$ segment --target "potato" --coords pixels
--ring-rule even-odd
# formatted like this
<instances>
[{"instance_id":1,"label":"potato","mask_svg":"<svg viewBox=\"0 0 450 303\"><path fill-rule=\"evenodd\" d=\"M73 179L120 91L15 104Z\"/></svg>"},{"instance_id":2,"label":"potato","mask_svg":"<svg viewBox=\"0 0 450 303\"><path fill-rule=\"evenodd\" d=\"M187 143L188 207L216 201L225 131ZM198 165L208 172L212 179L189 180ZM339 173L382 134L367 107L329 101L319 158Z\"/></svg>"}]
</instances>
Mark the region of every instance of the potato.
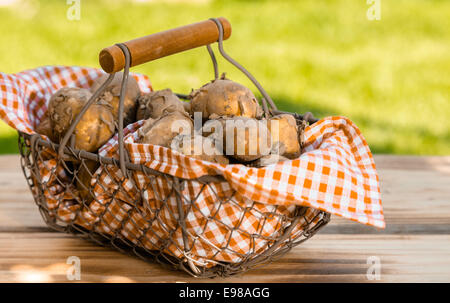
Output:
<instances>
[{"instance_id":1,"label":"potato","mask_svg":"<svg viewBox=\"0 0 450 303\"><path fill-rule=\"evenodd\" d=\"M154 119L150 118L146 120L143 126L138 130L139 138L138 142L158 145L165 147L170 147L172 141L177 135L184 134L188 135L193 133L193 121L186 112L175 111L175 112L166 113L158 119Z\"/></svg>"},{"instance_id":2,"label":"potato","mask_svg":"<svg viewBox=\"0 0 450 303\"><path fill-rule=\"evenodd\" d=\"M229 160L223 154L219 147L215 145L215 140L210 138L204 137L197 134L192 136L190 135L182 135L175 137L171 144L171 148L185 155L194 157L201 160L223 164L229 164Z\"/></svg>"},{"instance_id":3,"label":"potato","mask_svg":"<svg viewBox=\"0 0 450 303\"><path fill-rule=\"evenodd\" d=\"M75 129L75 148L93 152L97 150L111 138L115 132L114 116L108 108L102 105L97 104L93 104L86 112L81 120Z\"/></svg>"},{"instance_id":4,"label":"potato","mask_svg":"<svg viewBox=\"0 0 450 303\"><path fill-rule=\"evenodd\" d=\"M92 95L88 90L80 88L72 87L66 87L57 91L51 98L49 104L48 110L52 128L56 134L60 135L66 132L66 131L70 126L74 118L75 118Z\"/></svg>"},{"instance_id":5,"label":"potato","mask_svg":"<svg viewBox=\"0 0 450 303\"><path fill-rule=\"evenodd\" d=\"M95 151L108 140L113 135L115 130L114 123L114 118L109 108L100 104L92 104L88 109L76 127L74 132L75 136L75 148L85 150L90 152ZM59 140L63 137L75 118L92 95L88 90L77 88L71 88L67 87L59 90L51 97L49 104L49 109L50 123L54 131L55 135Z\"/></svg>"},{"instance_id":6,"label":"potato","mask_svg":"<svg viewBox=\"0 0 450 303\"><path fill-rule=\"evenodd\" d=\"M189 113L191 112L191 103L189 102L182 102L184 107L184 110Z\"/></svg>"},{"instance_id":7,"label":"potato","mask_svg":"<svg viewBox=\"0 0 450 303\"><path fill-rule=\"evenodd\" d=\"M92 195L90 194L89 189L91 186L91 180L93 175L98 168L99 167L99 163L95 161L88 160L84 160L84 165L80 164L77 174L76 187L78 191L79 196L86 202L88 202L93 199Z\"/></svg>"},{"instance_id":8,"label":"potato","mask_svg":"<svg viewBox=\"0 0 450 303\"><path fill-rule=\"evenodd\" d=\"M260 120L244 117L235 117L231 118L227 117L207 121L204 125L202 129L205 135L215 139L216 140L216 145L223 144L225 154L237 160L244 162L250 162L269 154L272 146L272 142L270 132L264 122ZM218 139L221 143L217 143Z\"/></svg>"},{"instance_id":9,"label":"potato","mask_svg":"<svg viewBox=\"0 0 450 303\"><path fill-rule=\"evenodd\" d=\"M230 117L237 116L241 116L251 118L258 118L262 116L263 112L254 95L249 89L242 85L227 79L217 79L203 86L199 89L195 90L189 95L190 103L190 114L192 115L196 112L201 112L204 120L209 119L212 114L219 116L226 116Z\"/></svg>"},{"instance_id":10,"label":"potato","mask_svg":"<svg viewBox=\"0 0 450 303\"><path fill-rule=\"evenodd\" d=\"M272 143L274 147L279 147L278 154L290 159L293 159L299 157L301 152L301 149L298 137L298 130L296 120L293 115L287 114L280 114L269 119L268 123L268 127L270 131L272 139Z\"/></svg>"},{"instance_id":11,"label":"potato","mask_svg":"<svg viewBox=\"0 0 450 303\"><path fill-rule=\"evenodd\" d=\"M184 112L184 104L188 102L183 102L169 89L162 90L151 92L140 96L138 99L139 106L138 107L136 116L136 120L141 120L151 118L155 119L161 117L164 113L169 112L177 111Z\"/></svg>"},{"instance_id":12,"label":"potato","mask_svg":"<svg viewBox=\"0 0 450 303\"><path fill-rule=\"evenodd\" d=\"M35 131L39 134L47 136L51 141L56 142L56 138L55 135L51 122L49 115L49 111L47 111L42 118L40 122L36 128Z\"/></svg>"},{"instance_id":13,"label":"potato","mask_svg":"<svg viewBox=\"0 0 450 303\"><path fill-rule=\"evenodd\" d=\"M140 94L139 86L136 80L129 74L127 81L127 87L124 102L124 127L136 121L136 114L138 102L137 99ZM99 98L98 103L105 104L109 104L115 121L118 126L119 121L118 118L119 100L123 76L122 72L115 73L115 75L111 83L107 87L103 94ZM109 74L105 74L96 79L90 89L93 94L106 80L109 76Z\"/></svg>"}]
</instances>

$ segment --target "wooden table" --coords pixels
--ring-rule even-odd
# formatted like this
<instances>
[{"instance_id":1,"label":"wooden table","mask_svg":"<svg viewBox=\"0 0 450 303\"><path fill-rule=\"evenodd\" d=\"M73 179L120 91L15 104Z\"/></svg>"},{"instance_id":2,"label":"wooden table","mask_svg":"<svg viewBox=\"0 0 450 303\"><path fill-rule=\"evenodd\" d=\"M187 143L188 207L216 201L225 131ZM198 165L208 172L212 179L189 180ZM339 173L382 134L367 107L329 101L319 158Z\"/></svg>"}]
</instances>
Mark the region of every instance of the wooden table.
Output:
<instances>
[{"instance_id":1,"label":"wooden table","mask_svg":"<svg viewBox=\"0 0 450 303\"><path fill-rule=\"evenodd\" d=\"M296 248L276 262L235 277L225 279L205 280L194 279L185 274L163 269L158 264L151 264L106 248L100 247L71 235L54 232L45 226L30 193L19 165L19 156L0 156L0 282L67 282L67 271L71 265L66 264L68 256L78 256L81 261L81 282L177 282L182 281L205 282L412 282L450 282L450 157L380 156L375 157L381 180L382 196L387 228L380 230L355 223L334 216L329 224L314 237ZM368 280L367 271L371 265L369 256L379 260L381 267L379 280Z\"/></svg>"}]
</instances>

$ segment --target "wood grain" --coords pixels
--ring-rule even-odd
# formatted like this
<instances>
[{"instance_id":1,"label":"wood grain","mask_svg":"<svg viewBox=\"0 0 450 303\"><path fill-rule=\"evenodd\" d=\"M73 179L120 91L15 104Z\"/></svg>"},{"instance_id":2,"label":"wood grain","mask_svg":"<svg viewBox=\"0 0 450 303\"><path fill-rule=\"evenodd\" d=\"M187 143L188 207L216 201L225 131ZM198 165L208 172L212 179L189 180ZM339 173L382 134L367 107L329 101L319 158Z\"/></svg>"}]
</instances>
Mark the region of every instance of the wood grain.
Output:
<instances>
[{"instance_id":1,"label":"wood grain","mask_svg":"<svg viewBox=\"0 0 450 303\"><path fill-rule=\"evenodd\" d=\"M35 205L20 168L19 156L0 156L0 282L67 282L66 273L69 267L66 263L68 256L78 256L81 260L81 282L313 282L450 282L450 157L427 157L375 156L381 182L383 204L387 225L386 230L379 230L333 216L330 224L309 240L278 260L235 277L224 279L204 280L192 278L183 273L175 272L107 248L101 247L81 238L51 231L44 224ZM371 256L379 257L381 264L380 281L369 281L366 276L369 266L366 259Z\"/></svg>"},{"instance_id":2,"label":"wood grain","mask_svg":"<svg viewBox=\"0 0 450 303\"><path fill-rule=\"evenodd\" d=\"M131 60L131 66L136 66L154 60L170 55L216 42L219 38L219 31L215 22L211 20L204 21L176 28L153 34L125 42L124 43L130 52ZM108 73L117 72L123 69L125 65L125 57L122 51L117 45L113 45L102 50L99 55L99 62L103 70ZM223 28L223 40L229 39L231 33L231 26L227 19L223 18L218 18Z\"/></svg>"}]
</instances>

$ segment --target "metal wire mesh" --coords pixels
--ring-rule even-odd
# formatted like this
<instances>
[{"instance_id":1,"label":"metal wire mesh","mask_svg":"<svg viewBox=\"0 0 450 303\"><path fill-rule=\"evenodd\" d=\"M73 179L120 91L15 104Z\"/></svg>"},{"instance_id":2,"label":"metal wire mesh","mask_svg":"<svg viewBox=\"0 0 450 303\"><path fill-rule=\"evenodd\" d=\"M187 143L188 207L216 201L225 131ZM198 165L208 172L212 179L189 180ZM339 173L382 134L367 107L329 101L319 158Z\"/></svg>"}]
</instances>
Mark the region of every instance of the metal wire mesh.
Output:
<instances>
[{"instance_id":1,"label":"metal wire mesh","mask_svg":"<svg viewBox=\"0 0 450 303\"><path fill-rule=\"evenodd\" d=\"M227 276L240 273L254 267L271 261L287 252L293 247L309 239L322 227L328 223L330 215L322 211L306 207L267 205L249 200L235 192L224 178L217 176L206 176L193 180L180 179L130 162L123 146L123 123L120 123L118 131L119 159L105 157L74 148L71 138L76 125L83 114L112 79L113 73L87 103L70 127L59 145L43 139L38 134L30 135L19 132L19 147L23 171L36 203L47 225L56 230L83 236L98 244L112 247L122 252L134 255L146 260L156 261L170 268L182 270L196 277L206 277ZM223 30L219 21L214 18L219 30L219 51L225 58L248 76L262 94L262 103L266 117L281 113L255 78L238 63L225 53L222 46ZM119 106L119 123L123 118L123 102L131 56L127 48L118 43L124 54L126 61ZM309 113L304 115L295 114L299 131L299 143L303 142L302 134L307 123L318 121ZM208 50L213 62L216 80L218 76L217 61L209 45Z\"/></svg>"},{"instance_id":2,"label":"metal wire mesh","mask_svg":"<svg viewBox=\"0 0 450 303\"><path fill-rule=\"evenodd\" d=\"M213 178L209 180L185 180L162 174L156 175L145 170L127 168L130 177L144 178L146 186L140 188L130 179L122 177L117 163L94 154L88 155L84 152L70 151L70 160L56 160L58 145L50 143L39 136L20 133L19 142L23 171L44 220L52 228L59 231L81 235L99 244L112 247L122 252L135 255L145 260L153 260L175 269L181 269L196 277L227 276L243 272L260 264L264 264L284 254L292 248L313 236L329 219L329 214L303 207L268 206L255 202L244 201L232 190L225 194L218 194L216 187L224 182ZM245 251L232 249L236 237L243 238L248 245ZM212 226L221 230L223 241L214 241L209 233L213 230ZM100 186L107 198L102 200L90 184ZM247 218L252 218L254 227L249 229L244 223ZM236 220L230 221L224 213L237 213ZM204 200L205 194L210 196L205 205L199 205L199 196ZM94 178L94 182L86 184L80 180L86 179L86 170L88 179ZM94 163L98 173L94 175L89 168ZM187 187L196 188L195 192L187 193ZM148 193L154 193L154 199L148 200ZM161 191L161 184L166 184L166 190ZM203 210L209 208L208 214ZM91 159L97 157L97 162Z\"/></svg>"}]
</instances>

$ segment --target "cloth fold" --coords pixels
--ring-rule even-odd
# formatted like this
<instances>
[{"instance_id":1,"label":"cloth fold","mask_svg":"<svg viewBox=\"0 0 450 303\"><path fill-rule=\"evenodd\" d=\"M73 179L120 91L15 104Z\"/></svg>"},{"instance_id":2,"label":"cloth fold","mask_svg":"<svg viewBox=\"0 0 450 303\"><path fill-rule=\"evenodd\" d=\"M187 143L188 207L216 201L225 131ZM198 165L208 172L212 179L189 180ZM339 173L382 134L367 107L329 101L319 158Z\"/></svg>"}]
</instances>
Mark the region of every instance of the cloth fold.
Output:
<instances>
[{"instance_id":1,"label":"cloth fold","mask_svg":"<svg viewBox=\"0 0 450 303\"><path fill-rule=\"evenodd\" d=\"M350 219L365 224L381 228L385 227L380 193L379 180L374 161L367 143L357 126L346 117L327 117L306 128L305 133L305 146L299 158L282 162L262 168L255 168L237 164L223 165L203 161L183 155L173 150L159 146L136 143L136 130L141 124L137 122L128 128L125 139L125 146L133 163L142 164L163 173L184 179L191 180L207 174L219 174L225 178L230 188L237 192L239 196L267 206L282 206L286 208L296 205L306 206ZM48 101L54 92L63 86L74 86L88 88L96 78L103 74L100 70L92 68L57 66L46 66L13 74L0 73L0 116L7 124L21 132L32 134L37 125L47 110ZM118 143L115 135L98 152L104 156L116 157ZM139 85L142 92L148 92L152 89L148 76L133 74ZM146 178L136 176L138 183Z\"/></svg>"}]
</instances>

